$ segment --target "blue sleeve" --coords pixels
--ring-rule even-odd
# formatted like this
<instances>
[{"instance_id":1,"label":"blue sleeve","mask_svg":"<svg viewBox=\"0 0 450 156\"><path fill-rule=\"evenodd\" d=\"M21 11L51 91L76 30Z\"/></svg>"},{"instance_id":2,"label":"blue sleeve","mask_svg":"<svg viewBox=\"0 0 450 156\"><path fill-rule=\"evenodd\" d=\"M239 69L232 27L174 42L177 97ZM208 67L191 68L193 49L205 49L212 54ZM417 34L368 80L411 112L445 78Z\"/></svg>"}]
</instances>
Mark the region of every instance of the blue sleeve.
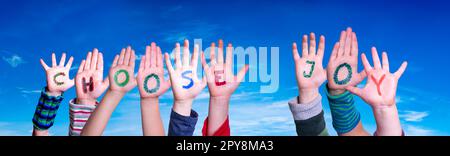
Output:
<instances>
[{"instance_id":1,"label":"blue sleeve","mask_svg":"<svg viewBox=\"0 0 450 156\"><path fill-rule=\"evenodd\" d=\"M179 114L172 110L171 112L169 124L168 136L192 136L195 129L195 126L197 122L198 118L198 113L193 110L191 110L191 112L190 116L183 116Z\"/></svg>"}]
</instances>

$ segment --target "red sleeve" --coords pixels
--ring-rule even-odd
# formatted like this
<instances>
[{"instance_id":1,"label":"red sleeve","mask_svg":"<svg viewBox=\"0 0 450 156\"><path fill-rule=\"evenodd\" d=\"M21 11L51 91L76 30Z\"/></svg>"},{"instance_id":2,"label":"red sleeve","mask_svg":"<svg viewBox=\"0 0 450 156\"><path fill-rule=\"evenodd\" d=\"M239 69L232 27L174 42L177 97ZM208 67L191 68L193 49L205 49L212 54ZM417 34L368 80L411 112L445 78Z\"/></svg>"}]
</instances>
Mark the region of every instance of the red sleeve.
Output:
<instances>
[{"instance_id":1,"label":"red sleeve","mask_svg":"<svg viewBox=\"0 0 450 156\"><path fill-rule=\"evenodd\" d=\"M228 117L227 117L223 124L220 126L218 130L216 130L212 136L230 136L230 130L229 121ZM205 136L209 136L207 135L208 123L208 117L204 120L204 124L202 130L202 135Z\"/></svg>"}]
</instances>

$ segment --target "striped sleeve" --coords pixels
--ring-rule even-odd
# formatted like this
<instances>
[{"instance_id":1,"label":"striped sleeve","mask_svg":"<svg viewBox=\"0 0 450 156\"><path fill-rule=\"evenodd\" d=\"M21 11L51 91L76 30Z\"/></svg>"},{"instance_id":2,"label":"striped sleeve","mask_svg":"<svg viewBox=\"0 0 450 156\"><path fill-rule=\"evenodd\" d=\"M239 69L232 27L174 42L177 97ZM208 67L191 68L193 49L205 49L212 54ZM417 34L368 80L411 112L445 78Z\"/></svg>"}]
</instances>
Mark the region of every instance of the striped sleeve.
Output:
<instances>
[{"instance_id":1,"label":"striped sleeve","mask_svg":"<svg viewBox=\"0 0 450 156\"><path fill-rule=\"evenodd\" d=\"M70 109L69 114L70 119L69 136L80 136L82 130L84 126L88 120L92 112L95 110L96 106L96 105L76 104L75 101L77 100L73 99L72 99L69 104ZM97 102L96 102L97 104L99 103Z\"/></svg>"},{"instance_id":2,"label":"striped sleeve","mask_svg":"<svg viewBox=\"0 0 450 156\"><path fill-rule=\"evenodd\" d=\"M329 136L328 131L326 128L326 124L324 118L324 114L321 101L322 97L319 95L312 101L308 103L299 103L298 97L294 98L288 102L291 111L295 122L297 135L302 136Z\"/></svg>"},{"instance_id":3,"label":"striped sleeve","mask_svg":"<svg viewBox=\"0 0 450 156\"><path fill-rule=\"evenodd\" d=\"M355 106L354 95L347 91L339 95L330 95L328 92L328 86L327 88L327 95L329 103L332 116L333 124L334 129L335 129L338 134L342 134L347 133L353 130L358 124L360 120L360 113L356 108Z\"/></svg>"}]
</instances>

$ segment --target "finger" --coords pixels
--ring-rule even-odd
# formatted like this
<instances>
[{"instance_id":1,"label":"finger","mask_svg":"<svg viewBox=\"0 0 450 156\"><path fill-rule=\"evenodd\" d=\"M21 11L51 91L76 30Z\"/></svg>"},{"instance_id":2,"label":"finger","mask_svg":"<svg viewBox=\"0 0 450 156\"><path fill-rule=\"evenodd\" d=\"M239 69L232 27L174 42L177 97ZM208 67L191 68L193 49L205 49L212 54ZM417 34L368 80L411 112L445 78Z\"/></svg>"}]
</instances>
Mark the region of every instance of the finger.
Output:
<instances>
[{"instance_id":1,"label":"finger","mask_svg":"<svg viewBox=\"0 0 450 156\"><path fill-rule=\"evenodd\" d=\"M354 56L357 60L358 58L358 44L357 40L356 33L353 32L352 37L352 42L351 47L350 56Z\"/></svg>"},{"instance_id":2,"label":"finger","mask_svg":"<svg viewBox=\"0 0 450 156\"><path fill-rule=\"evenodd\" d=\"M42 60L44 59L40 59L40 62L41 64L44 69L44 70L48 70L50 67Z\"/></svg>"},{"instance_id":3,"label":"finger","mask_svg":"<svg viewBox=\"0 0 450 156\"><path fill-rule=\"evenodd\" d=\"M65 62L66 57L66 53L63 53L61 58L60 61L59 66L63 67Z\"/></svg>"},{"instance_id":4,"label":"finger","mask_svg":"<svg viewBox=\"0 0 450 156\"><path fill-rule=\"evenodd\" d=\"M242 82L243 78L244 79L247 72L249 68L249 65L245 65L238 73L236 78L236 82L238 83Z\"/></svg>"},{"instance_id":5,"label":"finger","mask_svg":"<svg viewBox=\"0 0 450 156\"><path fill-rule=\"evenodd\" d=\"M130 61L131 53L132 51L131 46L128 46L126 50L123 64L125 65L129 65Z\"/></svg>"},{"instance_id":6,"label":"finger","mask_svg":"<svg viewBox=\"0 0 450 156\"><path fill-rule=\"evenodd\" d=\"M145 56L142 56L139 67L138 71L143 71L145 68Z\"/></svg>"},{"instance_id":7,"label":"finger","mask_svg":"<svg viewBox=\"0 0 450 156\"><path fill-rule=\"evenodd\" d=\"M372 50L372 57L374 65L374 68L377 69L381 69L381 65L379 57L377 51L375 47L372 47L371 52Z\"/></svg>"},{"instance_id":8,"label":"finger","mask_svg":"<svg viewBox=\"0 0 450 156\"><path fill-rule=\"evenodd\" d=\"M174 71L172 64L170 60L170 57L168 53L166 53L164 54L165 58L165 61L167 68L169 72L169 74L172 74Z\"/></svg>"},{"instance_id":9,"label":"finger","mask_svg":"<svg viewBox=\"0 0 450 156\"><path fill-rule=\"evenodd\" d=\"M67 89L73 87L74 85L74 79L70 79L67 84Z\"/></svg>"},{"instance_id":10,"label":"finger","mask_svg":"<svg viewBox=\"0 0 450 156\"><path fill-rule=\"evenodd\" d=\"M364 68L367 73L369 73L372 69L372 68L365 54L366 53L362 53L361 57Z\"/></svg>"},{"instance_id":11,"label":"finger","mask_svg":"<svg viewBox=\"0 0 450 156\"><path fill-rule=\"evenodd\" d=\"M213 43L215 42L211 43L210 52L210 62L211 66L217 65L216 64L215 49L215 43Z\"/></svg>"},{"instance_id":12,"label":"finger","mask_svg":"<svg viewBox=\"0 0 450 156\"><path fill-rule=\"evenodd\" d=\"M363 93L362 89L355 87L351 86L347 86L345 87L346 89L347 90L352 93L360 97L362 97L362 91Z\"/></svg>"},{"instance_id":13,"label":"finger","mask_svg":"<svg viewBox=\"0 0 450 156\"><path fill-rule=\"evenodd\" d=\"M103 55L100 51L98 61L96 69L102 71L103 71L104 67L104 64Z\"/></svg>"},{"instance_id":14,"label":"finger","mask_svg":"<svg viewBox=\"0 0 450 156\"><path fill-rule=\"evenodd\" d=\"M131 50L131 55L129 60L129 64L128 65L132 67L133 71L135 67L135 62L136 58L135 51L133 50Z\"/></svg>"},{"instance_id":15,"label":"finger","mask_svg":"<svg viewBox=\"0 0 450 156\"><path fill-rule=\"evenodd\" d=\"M99 52L97 48L94 48L92 58L90 69L96 69L98 62L98 58Z\"/></svg>"},{"instance_id":16,"label":"finger","mask_svg":"<svg viewBox=\"0 0 450 156\"><path fill-rule=\"evenodd\" d=\"M109 84L109 79L107 76L103 81L101 85L100 91L103 92L108 88Z\"/></svg>"},{"instance_id":17,"label":"finger","mask_svg":"<svg viewBox=\"0 0 450 156\"><path fill-rule=\"evenodd\" d=\"M86 61L83 59L78 69L78 72L76 73L80 73L84 71L84 68Z\"/></svg>"},{"instance_id":18,"label":"finger","mask_svg":"<svg viewBox=\"0 0 450 156\"><path fill-rule=\"evenodd\" d=\"M343 56L344 55L350 55L351 46L353 35L352 30L351 28L347 28L345 43L344 52Z\"/></svg>"},{"instance_id":19,"label":"finger","mask_svg":"<svg viewBox=\"0 0 450 156\"><path fill-rule=\"evenodd\" d=\"M188 67L190 65L189 60L189 42L186 38L184 41L183 52L183 61L182 63L184 67Z\"/></svg>"},{"instance_id":20,"label":"finger","mask_svg":"<svg viewBox=\"0 0 450 156\"><path fill-rule=\"evenodd\" d=\"M114 58L112 65L112 67L113 67L117 66L119 58L119 55L116 55Z\"/></svg>"},{"instance_id":21,"label":"finger","mask_svg":"<svg viewBox=\"0 0 450 156\"><path fill-rule=\"evenodd\" d=\"M92 52L88 52L86 59L86 63L84 68L85 70L89 70L90 68L91 61L92 57Z\"/></svg>"},{"instance_id":22,"label":"finger","mask_svg":"<svg viewBox=\"0 0 450 156\"><path fill-rule=\"evenodd\" d=\"M408 63L405 61L404 61L400 67L394 74L395 78L396 76L398 80L402 75L406 69Z\"/></svg>"},{"instance_id":23,"label":"finger","mask_svg":"<svg viewBox=\"0 0 450 156\"><path fill-rule=\"evenodd\" d=\"M71 67L73 62L74 58L71 56L68 61L68 62L65 67L66 68L70 70Z\"/></svg>"},{"instance_id":24,"label":"finger","mask_svg":"<svg viewBox=\"0 0 450 156\"><path fill-rule=\"evenodd\" d=\"M177 69L181 68L182 66L181 58L180 49L180 44L178 43L176 43L175 54L175 65Z\"/></svg>"},{"instance_id":25,"label":"finger","mask_svg":"<svg viewBox=\"0 0 450 156\"><path fill-rule=\"evenodd\" d=\"M205 71L205 72L209 71L209 67L206 61L204 54L204 52L201 52L201 62L203 67Z\"/></svg>"},{"instance_id":26,"label":"finger","mask_svg":"<svg viewBox=\"0 0 450 156\"><path fill-rule=\"evenodd\" d=\"M315 34L312 32L311 31L310 38L310 42L309 51L309 55L316 55L316 41Z\"/></svg>"},{"instance_id":27,"label":"finger","mask_svg":"<svg viewBox=\"0 0 450 156\"><path fill-rule=\"evenodd\" d=\"M144 66L147 67L145 68L150 67L150 61L151 51L151 47L150 46L146 46L146 50L145 54L146 58L145 56Z\"/></svg>"},{"instance_id":28,"label":"finger","mask_svg":"<svg viewBox=\"0 0 450 156\"><path fill-rule=\"evenodd\" d=\"M156 67L156 58L157 48L156 43L152 42L151 45L151 49L150 56L151 54L150 59L150 67Z\"/></svg>"},{"instance_id":29,"label":"finger","mask_svg":"<svg viewBox=\"0 0 450 156\"><path fill-rule=\"evenodd\" d=\"M218 51L218 55L217 60L218 64L223 64L223 40L221 39L217 42L219 42Z\"/></svg>"},{"instance_id":30,"label":"finger","mask_svg":"<svg viewBox=\"0 0 450 156\"><path fill-rule=\"evenodd\" d=\"M118 65L120 65L124 63L125 53L126 52L125 48L123 48L119 56Z\"/></svg>"},{"instance_id":31,"label":"finger","mask_svg":"<svg viewBox=\"0 0 450 156\"><path fill-rule=\"evenodd\" d=\"M337 58L339 53L338 52L340 48L340 42L336 42L332 50L330 61L332 59L336 59Z\"/></svg>"},{"instance_id":32,"label":"finger","mask_svg":"<svg viewBox=\"0 0 450 156\"><path fill-rule=\"evenodd\" d=\"M346 31L341 31L341 33L339 43L339 48L337 52L337 57L344 55L345 41L347 36L346 35Z\"/></svg>"},{"instance_id":33,"label":"finger","mask_svg":"<svg viewBox=\"0 0 450 156\"><path fill-rule=\"evenodd\" d=\"M323 60L324 53L325 47L325 38L322 34L320 37L319 45L318 49L317 54L318 55L320 60Z\"/></svg>"},{"instance_id":34,"label":"finger","mask_svg":"<svg viewBox=\"0 0 450 156\"><path fill-rule=\"evenodd\" d=\"M390 71L389 67L389 63L387 54L388 53L384 52L382 54L382 66L383 70L387 71L388 73Z\"/></svg>"},{"instance_id":35,"label":"finger","mask_svg":"<svg viewBox=\"0 0 450 156\"><path fill-rule=\"evenodd\" d=\"M162 55L161 49L158 45L157 50L157 54L156 63L157 61L156 66L159 67L163 68Z\"/></svg>"},{"instance_id":36,"label":"finger","mask_svg":"<svg viewBox=\"0 0 450 156\"><path fill-rule=\"evenodd\" d=\"M308 45L307 41L308 43L307 39L308 39L307 35L303 35L302 42L302 56L300 57L304 58L308 56Z\"/></svg>"},{"instance_id":37,"label":"finger","mask_svg":"<svg viewBox=\"0 0 450 156\"><path fill-rule=\"evenodd\" d=\"M52 53L52 67L56 67L57 66L56 63L56 58L55 53Z\"/></svg>"},{"instance_id":38,"label":"finger","mask_svg":"<svg viewBox=\"0 0 450 156\"><path fill-rule=\"evenodd\" d=\"M225 63L226 69L231 70L232 70L232 64L234 63L233 60L233 48L231 43L229 43L226 50L226 58Z\"/></svg>"},{"instance_id":39,"label":"finger","mask_svg":"<svg viewBox=\"0 0 450 156\"><path fill-rule=\"evenodd\" d=\"M298 50L297 45L294 41L293 45L293 49L292 49L293 51L293 55L294 61L298 61L300 58L299 53L298 55Z\"/></svg>"},{"instance_id":40,"label":"finger","mask_svg":"<svg viewBox=\"0 0 450 156\"><path fill-rule=\"evenodd\" d=\"M194 69L196 69L198 64L198 60L199 46L200 45L196 44L194 46L194 50L191 60L191 64Z\"/></svg>"}]
</instances>

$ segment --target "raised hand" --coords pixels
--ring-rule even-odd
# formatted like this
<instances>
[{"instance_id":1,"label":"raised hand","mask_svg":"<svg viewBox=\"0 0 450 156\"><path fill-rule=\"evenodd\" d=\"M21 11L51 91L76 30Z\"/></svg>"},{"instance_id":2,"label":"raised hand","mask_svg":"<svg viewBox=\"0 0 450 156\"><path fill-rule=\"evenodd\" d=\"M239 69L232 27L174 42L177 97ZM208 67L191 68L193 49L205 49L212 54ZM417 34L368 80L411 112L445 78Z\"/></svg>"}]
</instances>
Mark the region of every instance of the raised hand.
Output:
<instances>
[{"instance_id":1,"label":"raised hand","mask_svg":"<svg viewBox=\"0 0 450 156\"><path fill-rule=\"evenodd\" d=\"M180 51L181 51L179 42L176 44L175 51L175 65L176 69L174 69L170 60L168 53L165 53L165 59L166 63L169 73L173 92L174 96L174 111L182 115L189 116L191 109L192 103L195 97L203 90L206 85L206 77L203 77L203 80L199 80L197 76L197 67L199 46L197 45L194 46L194 51L190 60L189 57L189 41L185 39L183 50L183 60L181 60Z\"/></svg>"},{"instance_id":2,"label":"raised hand","mask_svg":"<svg viewBox=\"0 0 450 156\"><path fill-rule=\"evenodd\" d=\"M248 65L245 65L239 72L236 77L233 73L232 65L233 63L233 48L231 43L227 45L225 62L224 63L223 50L223 41L219 39L218 56L216 61L215 52L215 43L212 43L210 48L211 50L210 56L211 60L210 65L212 66L208 66L203 52L201 53L202 63L207 79L208 88L210 93L211 98L215 97L219 97L230 98L231 95L236 89L245 76L245 75L248 70Z\"/></svg>"},{"instance_id":3,"label":"raised hand","mask_svg":"<svg viewBox=\"0 0 450 156\"><path fill-rule=\"evenodd\" d=\"M375 47L372 48L372 55L374 66L373 68L367 59L365 54L362 54L362 61L365 69L364 70L368 77L367 85L362 89L351 86L347 86L346 89L356 95L360 97L367 103L376 108L389 107L395 105L395 101L396 91L399 79L405 70L407 66L407 62L403 62L399 69L394 73L390 73L389 68L389 63L387 53L385 52L382 53L382 65L380 62L377 51Z\"/></svg>"},{"instance_id":4,"label":"raised hand","mask_svg":"<svg viewBox=\"0 0 450 156\"><path fill-rule=\"evenodd\" d=\"M347 30L341 32L340 41L336 43L332 51L331 57L330 57L327 69L327 73L328 85L331 94L339 94L345 92L345 87L350 86L354 86L360 83L366 76L365 72L358 73L358 45L356 35L351 28L347 28Z\"/></svg>"},{"instance_id":5,"label":"raised hand","mask_svg":"<svg viewBox=\"0 0 450 156\"><path fill-rule=\"evenodd\" d=\"M129 91L135 87L137 83L135 77L134 78L135 56L135 52L129 45L126 49L122 49L120 55L116 55L113 62L111 69L110 67L109 76L109 80L111 85L110 90L115 91L123 92L124 93Z\"/></svg>"},{"instance_id":6,"label":"raised hand","mask_svg":"<svg viewBox=\"0 0 450 156\"><path fill-rule=\"evenodd\" d=\"M76 84L77 103L90 104L95 104L96 99L103 94L106 89L108 88L109 84L109 79L107 78L103 80L103 71L104 67L103 58L103 54L96 49L94 49L93 52L89 52L87 55L86 60L82 60L75 79Z\"/></svg>"},{"instance_id":7,"label":"raised hand","mask_svg":"<svg viewBox=\"0 0 450 156\"><path fill-rule=\"evenodd\" d=\"M72 65L73 59L72 55L68 61L66 65L64 67L66 56L64 52L58 65L56 59L56 57L54 53L52 53L52 66L50 67L42 60L44 59L40 59L40 62L42 66L46 72L47 78L47 88L49 92L49 93L59 95L70 88L74 85L74 80L69 78L69 72Z\"/></svg>"},{"instance_id":8,"label":"raised hand","mask_svg":"<svg viewBox=\"0 0 450 156\"><path fill-rule=\"evenodd\" d=\"M174 69L170 61L169 54L165 52L165 60L167 64L175 100L191 100L197 96L204 88L206 85L206 80L205 76L201 82L197 76L197 69L198 53L199 49L198 45L194 45L194 51L190 61L189 60L189 41L185 39L183 50L183 61L181 61L180 50L180 45L181 44L177 43L175 49L175 65L176 69Z\"/></svg>"},{"instance_id":9,"label":"raised hand","mask_svg":"<svg viewBox=\"0 0 450 156\"><path fill-rule=\"evenodd\" d=\"M387 53L383 51L382 58L382 65L380 62L377 51L374 46L372 49L372 55L374 67L371 66L368 61L365 54L362 54L362 60L368 79L367 83L365 87L361 89L351 86L347 86L346 89L352 93L360 97L367 103L371 105L377 124L377 128L376 135L402 135L402 130L398 115L398 111L396 105L395 99L398 82L399 79L405 70L407 66L407 62L403 62L399 69L394 73L390 73L389 68L389 63Z\"/></svg>"},{"instance_id":10,"label":"raised hand","mask_svg":"<svg viewBox=\"0 0 450 156\"><path fill-rule=\"evenodd\" d=\"M165 93L171 86L170 81L164 80L164 69L163 65L161 49L155 43L151 43L151 46L146 46L146 54L141 59L139 70L137 76L137 81L140 94L141 98L157 98L161 95Z\"/></svg>"},{"instance_id":11,"label":"raised hand","mask_svg":"<svg viewBox=\"0 0 450 156\"><path fill-rule=\"evenodd\" d=\"M304 34L302 41L302 57L299 56L297 45L294 41L293 46L293 55L295 63L296 71L297 82L300 95L300 103L305 103L310 101L314 99L318 94L318 89L322 83L326 80L326 70L323 69L322 62L324 53L325 43L325 39L323 35L320 38L318 49L316 54L316 41L315 34L311 32L310 36L309 47L308 46L308 36Z\"/></svg>"}]
</instances>

